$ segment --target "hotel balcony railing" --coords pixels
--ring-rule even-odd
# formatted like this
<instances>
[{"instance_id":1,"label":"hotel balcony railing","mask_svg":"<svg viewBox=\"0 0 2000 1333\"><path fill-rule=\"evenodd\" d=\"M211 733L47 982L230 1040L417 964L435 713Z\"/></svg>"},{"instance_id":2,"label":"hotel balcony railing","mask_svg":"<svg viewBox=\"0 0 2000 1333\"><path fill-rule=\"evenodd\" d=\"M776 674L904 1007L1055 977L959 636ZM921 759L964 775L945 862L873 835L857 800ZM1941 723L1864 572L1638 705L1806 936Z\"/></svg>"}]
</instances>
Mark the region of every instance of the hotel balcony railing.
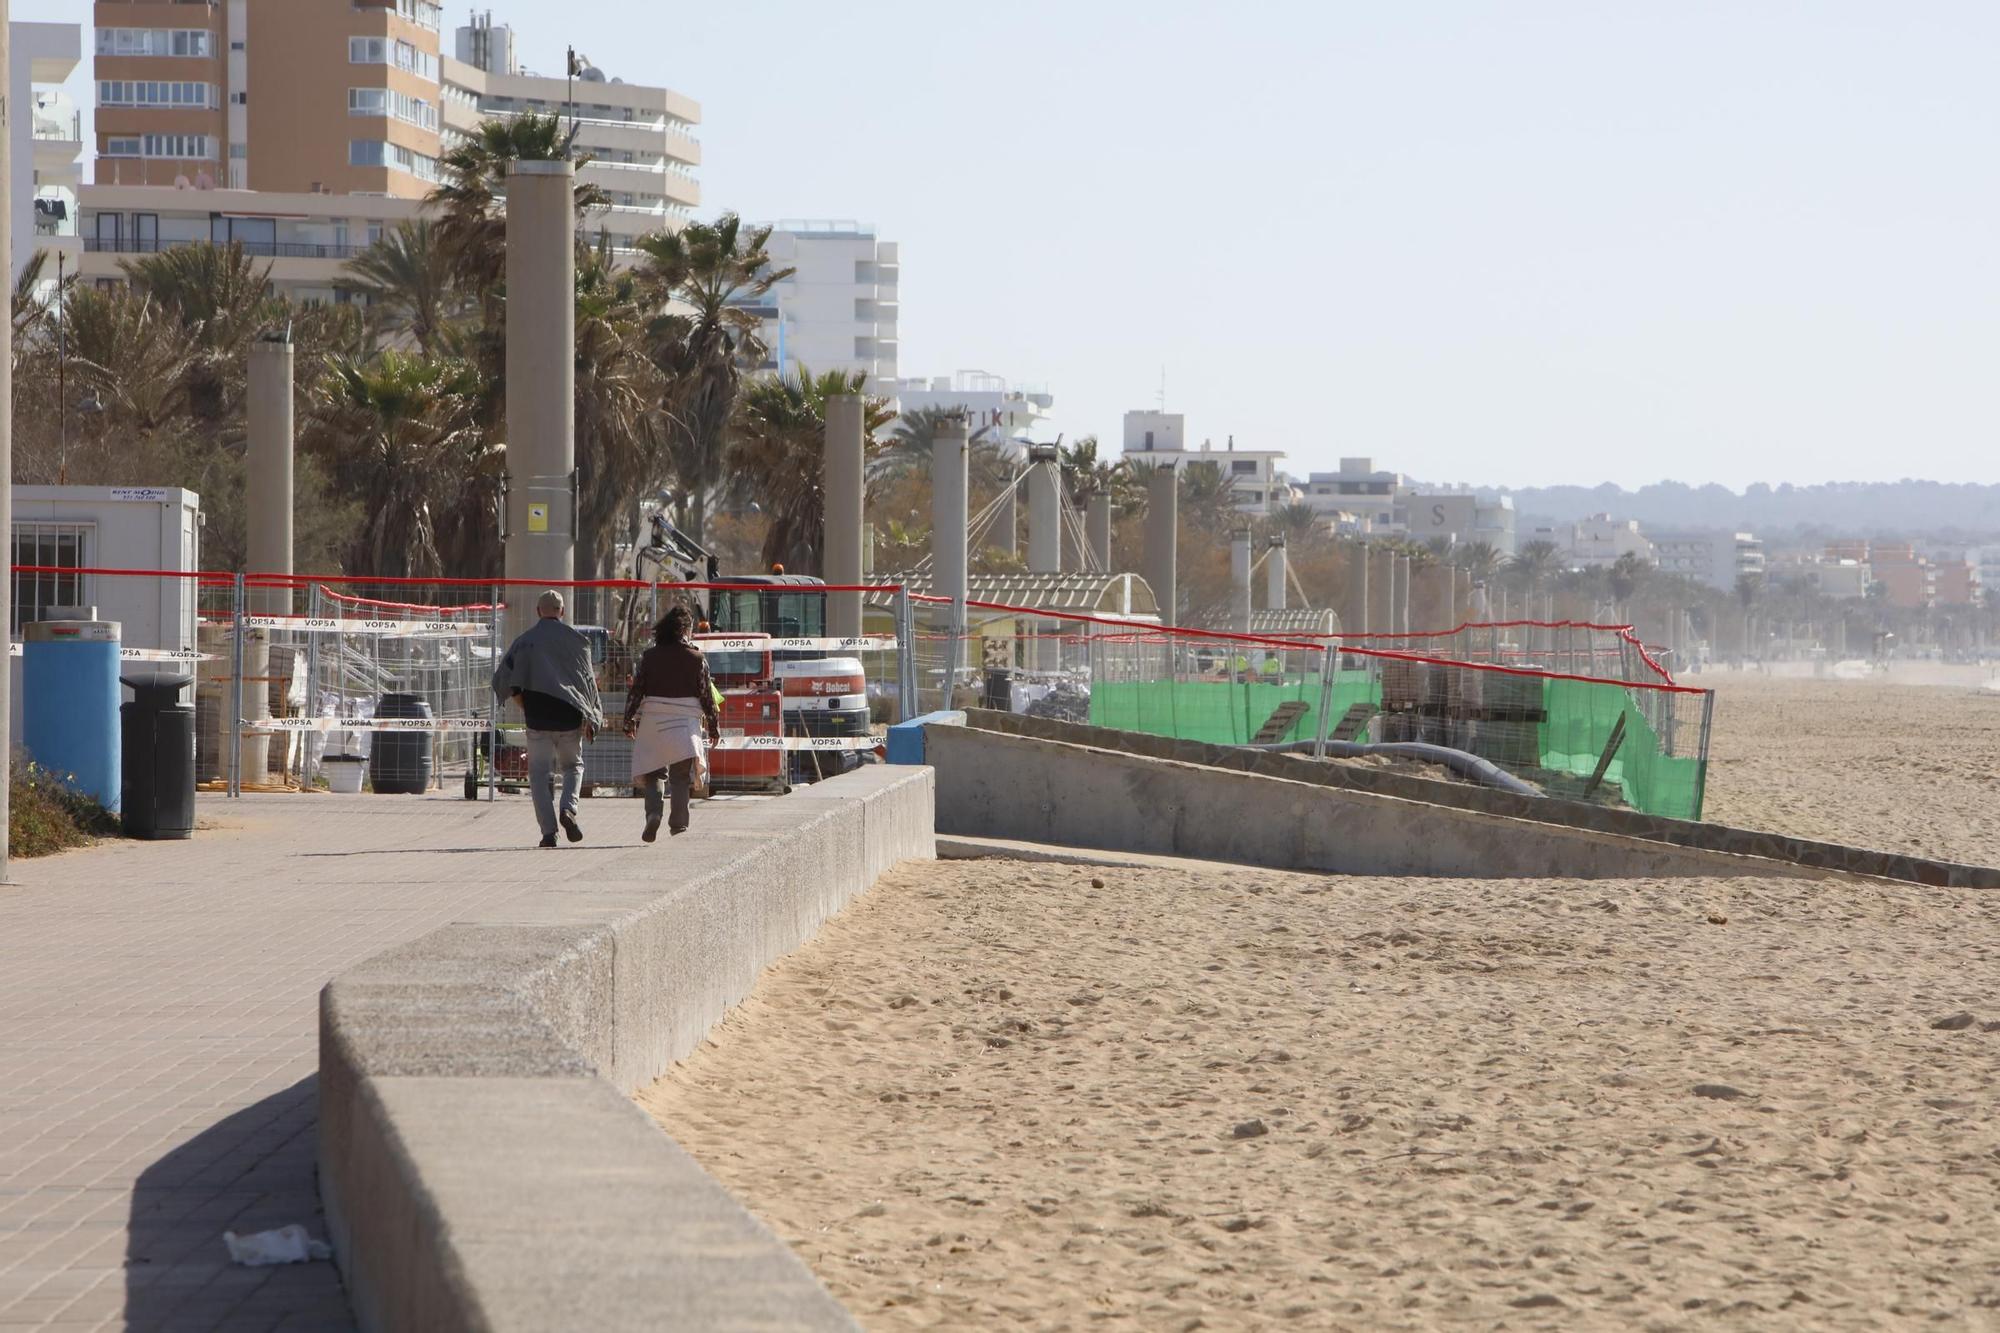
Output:
<instances>
[{"instance_id":1,"label":"hotel balcony railing","mask_svg":"<svg viewBox=\"0 0 2000 1333\"><path fill-rule=\"evenodd\" d=\"M32 137L36 140L82 142L80 112L74 112L68 121L58 118L36 113L33 123Z\"/></svg>"},{"instance_id":2,"label":"hotel balcony railing","mask_svg":"<svg viewBox=\"0 0 2000 1333\"><path fill-rule=\"evenodd\" d=\"M366 252L367 245L253 241L238 240L245 254L252 257L341 260L350 260ZM204 243L194 239L145 239L134 237L93 237L85 238L84 251L92 253L137 254L154 253Z\"/></svg>"}]
</instances>

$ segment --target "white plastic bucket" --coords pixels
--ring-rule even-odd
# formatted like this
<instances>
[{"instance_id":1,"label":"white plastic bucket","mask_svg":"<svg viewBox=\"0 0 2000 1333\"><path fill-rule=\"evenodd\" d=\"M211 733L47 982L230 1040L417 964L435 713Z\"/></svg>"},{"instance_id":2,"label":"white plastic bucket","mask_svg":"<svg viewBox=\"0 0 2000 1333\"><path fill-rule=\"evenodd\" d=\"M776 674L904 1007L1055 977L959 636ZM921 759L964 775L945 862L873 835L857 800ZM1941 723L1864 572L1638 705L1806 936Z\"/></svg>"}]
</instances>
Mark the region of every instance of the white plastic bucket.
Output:
<instances>
[{"instance_id":1,"label":"white plastic bucket","mask_svg":"<svg viewBox=\"0 0 2000 1333\"><path fill-rule=\"evenodd\" d=\"M337 794L359 794L362 789L365 761L356 756L326 756L322 761L322 772L326 778L330 792Z\"/></svg>"}]
</instances>

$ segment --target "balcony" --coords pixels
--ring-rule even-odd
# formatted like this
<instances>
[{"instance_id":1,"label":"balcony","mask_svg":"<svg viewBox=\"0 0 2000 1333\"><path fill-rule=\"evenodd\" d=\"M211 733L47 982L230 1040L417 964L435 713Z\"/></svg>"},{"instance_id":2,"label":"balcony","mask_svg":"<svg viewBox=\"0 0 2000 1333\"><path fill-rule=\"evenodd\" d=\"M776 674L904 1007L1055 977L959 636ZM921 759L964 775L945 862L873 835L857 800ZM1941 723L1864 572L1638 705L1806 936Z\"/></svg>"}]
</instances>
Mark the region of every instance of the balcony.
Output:
<instances>
[{"instance_id":1,"label":"balcony","mask_svg":"<svg viewBox=\"0 0 2000 1333\"><path fill-rule=\"evenodd\" d=\"M287 242L239 241L233 243L240 245L246 255L259 258L290 259L351 260L367 252L368 246ZM135 237L86 237L84 247L85 253L132 254L149 254L205 243L199 240L185 239L143 239Z\"/></svg>"}]
</instances>

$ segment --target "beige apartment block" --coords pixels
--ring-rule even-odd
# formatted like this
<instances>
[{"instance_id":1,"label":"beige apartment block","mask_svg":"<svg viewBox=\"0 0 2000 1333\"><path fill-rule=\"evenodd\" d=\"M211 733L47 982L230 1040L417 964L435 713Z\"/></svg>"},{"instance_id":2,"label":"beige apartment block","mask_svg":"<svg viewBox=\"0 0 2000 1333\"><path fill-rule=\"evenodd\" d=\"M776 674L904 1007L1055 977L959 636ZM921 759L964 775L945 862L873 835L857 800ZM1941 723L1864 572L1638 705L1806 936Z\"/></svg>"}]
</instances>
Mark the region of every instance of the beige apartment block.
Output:
<instances>
[{"instance_id":1,"label":"beige apartment block","mask_svg":"<svg viewBox=\"0 0 2000 1333\"><path fill-rule=\"evenodd\" d=\"M581 60L574 79L529 73L515 57L512 31L486 14L454 32L456 58L441 55L441 7L431 0L99 0L95 5L97 183L81 187L73 214L82 237L81 272L87 282L118 282L127 258L196 242L239 243L252 257L268 261L273 287L299 301L360 300L342 286L343 266L387 230L416 215L438 179L440 159L488 119L554 113L571 122L591 159L579 177L601 187L612 204L584 224L628 256L637 237L683 225L699 202L699 104L667 88L622 82Z\"/></svg>"}]
</instances>

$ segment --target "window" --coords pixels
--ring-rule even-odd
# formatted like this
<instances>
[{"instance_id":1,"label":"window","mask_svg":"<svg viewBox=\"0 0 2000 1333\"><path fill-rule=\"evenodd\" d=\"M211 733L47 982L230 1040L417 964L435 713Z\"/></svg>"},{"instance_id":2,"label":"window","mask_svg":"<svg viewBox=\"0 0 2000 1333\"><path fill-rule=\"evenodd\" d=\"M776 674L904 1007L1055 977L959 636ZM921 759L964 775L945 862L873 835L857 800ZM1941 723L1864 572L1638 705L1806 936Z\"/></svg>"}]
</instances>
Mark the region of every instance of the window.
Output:
<instances>
[{"instance_id":1,"label":"window","mask_svg":"<svg viewBox=\"0 0 2000 1333\"><path fill-rule=\"evenodd\" d=\"M138 157L142 155L142 140L136 136L127 137L111 137L106 140L105 155L112 157Z\"/></svg>"},{"instance_id":2,"label":"window","mask_svg":"<svg viewBox=\"0 0 2000 1333\"><path fill-rule=\"evenodd\" d=\"M97 29L96 52L101 56L171 56L205 58L214 54L213 34L206 30L123 28L106 27Z\"/></svg>"},{"instance_id":3,"label":"window","mask_svg":"<svg viewBox=\"0 0 2000 1333\"><path fill-rule=\"evenodd\" d=\"M1151 451L1154 447L1154 432L1149 430L1144 433L1144 448Z\"/></svg>"},{"instance_id":4,"label":"window","mask_svg":"<svg viewBox=\"0 0 2000 1333\"><path fill-rule=\"evenodd\" d=\"M80 574L57 572L20 573L18 567L36 567L56 571L88 568L87 552L93 524L24 522L13 525L13 598L12 635L19 637L23 625L43 619L52 608L87 605L87 577Z\"/></svg>"},{"instance_id":5,"label":"window","mask_svg":"<svg viewBox=\"0 0 2000 1333\"><path fill-rule=\"evenodd\" d=\"M434 81L440 76L437 55L422 50L407 42L372 36L349 37L349 63L374 64L393 64L398 68Z\"/></svg>"},{"instance_id":6,"label":"window","mask_svg":"<svg viewBox=\"0 0 2000 1333\"><path fill-rule=\"evenodd\" d=\"M1257 471L1257 463L1253 460L1232 460L1231 467L1233 475L1254 475Z\"/></svg>"},{"instance_id":7,"label":"window","mask_svg":"<svg viewBox=\"0 0 2000 1333\"><path fill-rule=\"evenodd\" d=\"M142 157L181 160L214 160L217 156L214 147L214 140L205 135L175 134L147 134L142 137Z\"/></svg>"},{"instance_id":8,"label":"window","mask_svg":"<svg viewBox=\"0 0 2000 1333\"><path fill-rule=\"evenodd\" d=\"M216 88L208 83L134 80L101 80L98 84L98 101L101 106L150 106L207 108L215 105Z\"/></svg>"},{"instance_id":9,"label":"window","mask_svg":"<svg viewBox=\"0 0 2000 1333\"><path fill-rule=\"evenodd\" d=\"M350 37L349 42L349 63L381 64L387 62L387 39L380 37Z\"/></svg>"},{"instance_id":10,"label":"window","mask_svg":"<svg viewBox=\"0 0 2000 1333\"><path fill-rule=\"evenodd\" d=\"M414 151L400 145L376 140L351 140L349 151L349 162L352 167L389 167L404 171L426 181L434 182L439 179L437 159Z\"/></svg>"},{"instance_id":11,"label":"window","mask_svg":"<svg viewBox=\"0 0 2000 1333\"><path fill-rule=\"evenodd\" d=\"M441 28L442 7L433 0L396 0L396 11L400 16L409 21L432 31L437 31Z\"/></svg>"},{"instance_id":12,"label":"window","mask_svg":"<svg viewBox=\"0 0 2000 1333\"><path fill-rule=\"evenodd\" d=\"M349 88L348 108L351 115L376 116L390 116L421 128L434 131L439 127L438 111L435 105L404 93L384 88Z\"/></svg>"}]
</instances>

